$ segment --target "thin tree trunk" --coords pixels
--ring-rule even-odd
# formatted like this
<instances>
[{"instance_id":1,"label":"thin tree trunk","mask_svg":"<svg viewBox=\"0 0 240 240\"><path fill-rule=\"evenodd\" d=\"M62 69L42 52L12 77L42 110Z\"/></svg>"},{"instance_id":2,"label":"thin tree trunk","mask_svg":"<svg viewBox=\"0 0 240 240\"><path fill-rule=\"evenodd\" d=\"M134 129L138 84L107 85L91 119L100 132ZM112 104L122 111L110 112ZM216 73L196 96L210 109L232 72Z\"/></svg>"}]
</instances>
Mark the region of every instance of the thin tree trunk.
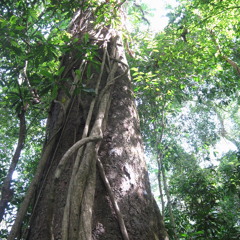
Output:
<instances>
[{"instance_id":1,"label":"thin tree trunk","mask_svg":"<svg viewBox=\"0 0 240 240\"><path fill-rule=\"evenodd\" d=\"M165 126L165 115L164 117L165 111L165 103L160 111L162 115L160 124L161 126L161 130L160 135L155 138L157 138L156 147L157 159L156 159L158 167L158 183L159 191L160 195L162 212L161 213L164 221L165 204L164 200L164 196L162 184L161 169L161 165L160 161L162 153L161 152L159 148L161 147L164 134ZM157 126L154 122L154 129L158 134L157 127ZM157 106L155 104L155 106L157 110Z\"/></svg>"},{"instance_id":2,"label":"thin tree trunk","mask_svg":"<svg viewBox=\"0 0 240 240\"><path fill-rule=\"evenodd\" d=\"M170 219L171 224L173 229L174 235L174 239L177 240L179 239L177 234L175 220L172 210L171 198L168 190L167 179L165 172L165 170L163 164L163 153L159 158L159 160L161 168L162 177L163 179L164 189L168 202L169 213Z\"/></svg>"},{"instance_id":3,"label":"thin tree trunk","mask_svg":"<svg viewBox=\"0 0 240 240\"><path fill-rule=\"evenodd\" d=\"M157 159L158 167L158 180L159 190L161 202L161 207L162 211L161 213L164 221L164 217L165 205L163 191L162 182L161 177L162 179L161 174L161 167L159 162Z\"/></svg>"},{"instance_id":4,"label":"thin tree trunk","mask_svg":"<svg viewBox=\"0 0 240 240\"><path fill-rule=\"evenodd\" d=\"M164 219L164 211L165 207L162 189L161 175L162 176L164 189L165 193L167 197L168 202L170 219L174 234L174 236L175 240L178 240L175 221L174 216L172 211L171 198L168 190L167 179L165 173L164 165L163 164L164 150L165 149L161 148L162 142L164 135L165 128L166 124L165 119L165 111L166 103L164 103L163 108L162 106L161 113L162 115L160 125L161 127L161 131L159 136L158 137L157 145L156 145L158 169L158 177L159 189L161 198L162 208L162 215ZM158 126L154 125L155 130L158 128L156 127Z\"/></svg>"},{"instance_id":5,"label":"thin tree trunk","mask_svg":"<svg viewBox=\"0 0 240 240\"><path fill-rule=\"evenodd\" d=\"M217 115L218 119L220 123L221 128L220 129L220 136L226 139L231 142L237 147L238 151L240 151L240 145L235 139L230 136L229 135L225 128L224 120L223 117L222 118L220 111L216 108L218 107L212 106L214 110Z\"/></svg>"},{"instance_id":6,"label":"thin tree trunk","mask_svg":"<svg viewBox=\"0 0 240 240\"><path fill-rule=\"evenodd\" d=\"M7 209L7 205L11 200L13 195L13 191L11 188L11 184L13 172L15 171L22 149L23 149L26 135L26 128L25 113L23 109L22 112L18 114L19 120L20 121L19 126L19 132L18 143L9 168L6 178L4 179L1 191L0 210L0 223L3 219L4 214L5 212L6 207Z\"/></svg>"}]
</instances>

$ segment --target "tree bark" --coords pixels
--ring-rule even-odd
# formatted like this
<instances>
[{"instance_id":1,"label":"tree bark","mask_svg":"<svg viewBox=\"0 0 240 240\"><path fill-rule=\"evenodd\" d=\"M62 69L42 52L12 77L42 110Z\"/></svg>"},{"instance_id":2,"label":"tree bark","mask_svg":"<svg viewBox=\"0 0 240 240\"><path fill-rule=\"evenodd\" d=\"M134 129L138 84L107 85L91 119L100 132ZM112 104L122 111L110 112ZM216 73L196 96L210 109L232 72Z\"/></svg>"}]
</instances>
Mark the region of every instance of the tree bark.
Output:
<instances>
[{"instance_id":1,"label":"tree bark","mask_svg":"<svg viewBox=\"0 0 240 240\"><path fill-rule=\"evenodd\" d=\"M48 140L43 151L38 170L38 176L28 195L28 204L35 194L35 198L32 203L31 219L28 223L29 228L25 231L22 237L27 239L36 240L58 239L73 240L77 239L88 240L127 239L126 235L132 240L168 239L159 210L151 192L144 156L137 112L132 92L128 67L119 31L103 26L97 27L90 21L94 21L94 14L89 9L84 12L79 12L78 16L71 25L71 32L75 38L79 39L75 44L84 48L95 47L94 60L87 58L87 53L78 53L74 50L64 56L62 62L65 70L62 74L58 96L52 104L48 121ZM19 226L23 215L27 213L25 209L19 216L17 222L10 235L9 240L19 235ZM97 159L102 164L106 180L97 165ZM84 46L84 39L87 35L89 41ZM112 192L108 191L110 185ZM118 205L119 212L115 209ZM108 179L109 185L105 185ZM128 235L123 234L124 230ZM125 228L122 228L124 222Z\"/></svg>"}]
</instances>

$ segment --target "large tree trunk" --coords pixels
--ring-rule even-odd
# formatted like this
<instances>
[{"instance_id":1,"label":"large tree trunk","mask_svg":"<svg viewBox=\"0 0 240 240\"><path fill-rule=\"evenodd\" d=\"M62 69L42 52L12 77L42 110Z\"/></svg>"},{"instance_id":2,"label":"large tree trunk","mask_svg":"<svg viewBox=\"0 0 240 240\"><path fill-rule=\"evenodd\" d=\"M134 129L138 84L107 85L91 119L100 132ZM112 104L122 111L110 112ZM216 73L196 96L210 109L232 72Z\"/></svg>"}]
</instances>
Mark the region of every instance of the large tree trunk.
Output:
<instances>
[{"instance_id":1,"label":"large tree trunk","mask_svg":"<svg viewBox=\"0 0 240 240\"><path fill-rule=\"evenodd\" d=\"M52 104L49 115L47 139L34 182L30 188L25 201L11 232L9 239L13 239L19 232L20 223L28 205L37 186L29 227L23 234L23 238L40 240L55 239L73 240L77 239L88 240L101 240L133 239L140 240L167 239L161 216L151 193L147 170L145 164L138 118L131 88L129 72L119 32L105 26L94 27L90 20L95 20L90 10L79 13L71 26L71 33L80 40L75 43L75 48L63 57L61 65L65 67L59 82L60 86L57 98ZM97 49L92 51L93 59L89 58L89 50L85 51L82 50L93 48ZM104 172L110 184L107 188ZM75 50L81 45L82 52ZM100 171L101 162L105 172Z\"/></svg>"}]
</instances>

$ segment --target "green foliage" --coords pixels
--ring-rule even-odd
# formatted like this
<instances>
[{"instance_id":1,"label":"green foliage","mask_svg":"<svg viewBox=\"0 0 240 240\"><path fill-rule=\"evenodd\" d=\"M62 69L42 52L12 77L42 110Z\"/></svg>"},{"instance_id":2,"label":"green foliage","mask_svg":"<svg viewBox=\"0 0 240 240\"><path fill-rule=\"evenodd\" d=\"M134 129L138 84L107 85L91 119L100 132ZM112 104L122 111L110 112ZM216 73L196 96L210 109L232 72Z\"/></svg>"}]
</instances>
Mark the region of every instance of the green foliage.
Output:
<instances>
[{"instance_id":1,"label":"green foliage","mask_svg":"<svg viewBox=\"0 0 240 240\"><path fill-rule=\"evenodd\" d=\"M0 148L1 165L0 170L0 180L1 184L6 175L18 137L18 114L24 111L26 115L27 127L27 139L16 170L16 178L12 183L15 193L11 202L8 206L5 220L6 228L1 230L0 238L6 237L8 226L12 224L13 218L11 214L19 205L34 173L44 140L44 127L50 103L55 99L62 83L58 80L67 81L67 76L63 77L65 67L59 68L60 62L65 60L60 57L72 51L89 63L86 71L87 79L91 78L92 69L99 70L101 66L94 60L97 55L96 46L92 45L86 32L80 45L78 37L73 39L67 31L70 20L79 8L83 9L90 8L95 9L96 25L111 25L123 31L124 43L131 48L126 51L130 54L131 49L135 54L135 58L129 58L130 67L147 155L151 158L149 170L153 176L155 188L158 171L165 171L168 178L167 182L172 200L166 204L165 221L169 231L170 238L174 239L173 227L170 222L170 205L172 205L179 239L239 239L239 231L240 166L239 161L240 143L239 134L240 126L239 95L240 85L238 68L239 64L240 1L218 0L206 0L179 1L179 6L175 9L168 8L169 25L160 33L154 35L141 29L149 29L147 18L150 10L146 5L136 5L134 1L129 1L127 11L132 24L131 35L121 25L117 13L122 2L111 0L106 4L102 1L65 1L48 0L38 1L9 0L0 2L0 109L1 113ZM216 154L215 145L224 138L236 145L236 151L230 151L223 155ZM74 93L84 92L95 94L94 89L85 87L81 82ZM159 169L154 159L161 153L163 167ZM75 75L81 79L82 73L76 69ZM210 162L214 157L216 164Z\"/></svg>"},{"instance_id":2,"label":"green foliage","mask_svg":"<svg viewBox=\"0 0 240 240\"><path fill-rule=\"evenodd\" d=\"M24 196L24 194L35 172L36 166L39 159L42 146L45 138L44 133L44 122L46 118L50 102L54 97L54 89L57 83L58 74L61 74L61 68L58 73L59 62L58 57L67 51L66 42L69 39L66 30L69 20L62 12L58 10L48 1L1 1L0 12L0 73L1 77L0 86L1 136L0 149L1 161L0 182L1 186L8 171L17 142L19 131L18 113L25 112L27 127L27 134L24 149L21 154L11 185L14 195L5 212L5 218L3 222L5 229L0 229L0 239L6 238L7 230L14 220L14 213L19 206Z\"/></svg>"},{"instance_id":3,"label":"green foliage","mask_svg":"<svg viewBox=\"0 0 240 240\"><path fill-rule=\"evenodd\" d=\"M132 37L136 59L130 59L132 75L146 148L149 157L155 159L159 154L164 167L158 168L151 158L149 170L152 174L157 176L158 171L166 171L171 198L171 202L167 202L165 213L165 221L171 239L175 239L170 213L170 205L172 206L178 233L179 239L239 239L239 181L239 161L235 152L230 152L224 155L218 154L215 147L223 138L233 143L239 152L239 72L238 68L239 64L239 1L199 1L181 1L176 9L170 9L169 15L169 24L162 33L154 35L144 32L135 32ZM231 210L229 206L234 206Z\"/></svg>"}]
</instances>

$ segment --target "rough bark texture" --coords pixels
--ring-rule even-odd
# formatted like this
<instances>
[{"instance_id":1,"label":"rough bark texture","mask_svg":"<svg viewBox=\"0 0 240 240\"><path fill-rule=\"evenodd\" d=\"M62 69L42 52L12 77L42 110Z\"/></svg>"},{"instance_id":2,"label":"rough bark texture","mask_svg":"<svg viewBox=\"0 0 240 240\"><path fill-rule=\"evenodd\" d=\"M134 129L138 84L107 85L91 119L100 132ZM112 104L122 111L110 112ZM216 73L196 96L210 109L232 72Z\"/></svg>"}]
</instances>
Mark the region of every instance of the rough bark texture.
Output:
<instances>
[{"instance_id":1,"label":"rough bark texture","mask_svg":"<svg viewBox=\"0 0 240 240\"><path fill-rule=\"evenodd\" d=\"M101 144L99 155L101 160L105 167L105 171L111 185L117 201L118 202L126 224L127 230L131 239L141 240L156 239L163 239L164 231L160 214L157 206L152 196L150 188L147 170L145 165L140 131L138 119L131 90L130 82L128 77L124 77L116 82L112 97L112 102L109 113L107 128L104 134L104 138ZM122 239L117 220L107 193L101 179L98 174L93 216L93 240L103 240Z\"/></svg>"},{"instance_id":2,"label":"rough bark texture","mask_svg":"<svg viewBox=\"0 0 240 240\"><path fill-rule=\"evenodd\" d=\"M119 33L111 28L102 27L94 30L88 19L93 19L91 13L87 12L81 13L73 25L75 29L71 31L81 39L86 32L90 35L90 44L98 47L96 60L102 68L93 64L84 58L84 54L79 56L74 50L63 57L62 65L66 67L62 75L63 78L57 99L52 104L48 121L48 139L45 149L51 144L51 149L49 153L33 204L32 216L29 225L29 229L24 233L24 237L30 240L64 239L71 240L96 240L107 239L111 240L124 239L108 192L96 166L97 158L102 162L107 177L110 183L115 200L118 204L130 239L143 240L160 240L167 239L160 213L151 193L147 170L145 164L138 118L131 88L130 78L124 52ZM69 158L59 179L55 182L55 175L63 156L68 149L81 139L98 135L103 136L103 140L99 142L90 142ZM76 91L79 83L84 84L85 89L95 89L95 94L84 91ZM88 125L88 118L92 102L94 106L91 120ZM76 69L81 69L81 79L77 79ZM91 69L91 75L87 74L86 69ZM75 44L82 45L81 40ZM90 130L85 134L86 127ZM99 89L97 86L100 78ZM67 92L70 91L71 99Z\"/></svg>"},{"instance_id":3,"label":"rough bark texture","mask_svg":"<svg viewBox=\"0 0 240 240\"><path fill-rule=\"evenodd\" d=\"M51 239L51 219L49 215L53 210L54 214L54 221L55 239L61 239L61 229L63 213L67 195L67 191L71 174L74 161L74 156L71 157L68 162L60 179L55 187L56 195L56 199L54 203L51 203L50 197L51 185L57 165L61 158L68 149L80 138L78 134L78 129L81 124L81 117L79 111L79 107L76 100L75 100L72 105L71 111L68 115L68 119L64 128L64 131L59 131L57 139L61 141L56 141L55 145L52 152L49 157L47 165L45 168L41 182L38 187L37 193L36 193L33 205L33 214L31 218L30 227L26 233L24 237L28 239L44 240ZM60 113L62 111L57 104L52 104L54 105L54 109L50 114L57 123L57 114L55 116L54 110L57 112L58 108Z\"/></svg>"}]
</instances>

